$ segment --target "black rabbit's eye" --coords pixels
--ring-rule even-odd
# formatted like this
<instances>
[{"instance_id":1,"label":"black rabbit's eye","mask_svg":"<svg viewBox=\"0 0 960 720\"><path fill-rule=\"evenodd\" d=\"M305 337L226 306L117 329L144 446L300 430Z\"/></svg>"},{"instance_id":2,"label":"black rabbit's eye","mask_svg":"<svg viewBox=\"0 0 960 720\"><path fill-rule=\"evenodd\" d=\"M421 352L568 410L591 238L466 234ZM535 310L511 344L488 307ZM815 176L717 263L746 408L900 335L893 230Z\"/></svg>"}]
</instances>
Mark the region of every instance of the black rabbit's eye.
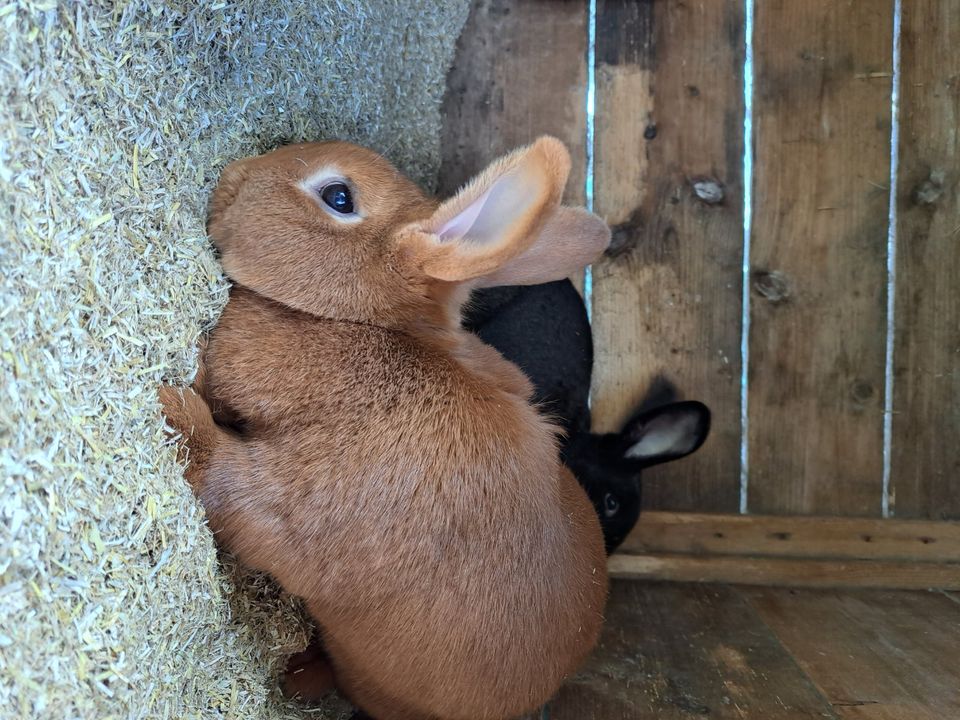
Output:
<instances>
[{"instance_id":1,"label":"black rabbit's eye","mask_svg":"<svg viewBox=\"0 0 960 720\"><path fill-rule=\"evenodd\" d=\"M609 493L605 493L603 500L603 508L605 516L611 517L617 513L620 508L620 504L616 497Z\"/></svg>"},{"instance_id":2,"label":"black rabbit's eye","mask_svg":"<svg viewBox=\"0 0 960 720\"><path fill-rule=\"evenodd\" d=\"M354 212L354 207L351 193L349 187L343 183L332 183L324 187L321 192L321 197L326 204L337 213L344 214L350 214Z\"/></svg>"}]
</instances>

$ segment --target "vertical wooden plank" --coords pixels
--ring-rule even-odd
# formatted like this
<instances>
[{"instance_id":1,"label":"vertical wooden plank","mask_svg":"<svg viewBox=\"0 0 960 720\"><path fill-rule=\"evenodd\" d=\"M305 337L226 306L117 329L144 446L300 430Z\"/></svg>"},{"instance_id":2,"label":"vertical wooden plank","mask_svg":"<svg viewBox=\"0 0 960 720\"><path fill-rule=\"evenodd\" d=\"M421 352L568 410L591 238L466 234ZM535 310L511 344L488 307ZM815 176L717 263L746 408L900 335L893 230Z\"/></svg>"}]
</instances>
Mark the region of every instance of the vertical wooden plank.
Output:
<instances>
[{"instance_id":1,"label":"vertical wooden plank","mask_svg":"<svg viewBox=\"0 0 960 720\"><path fill-rule=\"evenodd\" d=\"M598 647L584 669L564 685L548 709L551 720L731 720L749 718L768 720L825 720L836 717L818 691L736 589L728 587L618 581L612 585L605 628Z\"/></svg>"},{"instance_id":2,"label":"vertical wooden plank","mask_svg":"<svg viewBox=\"0 0 960 720\"><path fill-rule=\"evenodd\" d=\"M595 208L613 226L614 240L607 258L594 266L593 296L595 355L593 395L594 425L600 431L618 430L660 373L674 382L685 397L705 401L714 413L713 434L692 458L651 470L644 477L645 506L673 510L737 511L739 486L739 404L742 231L742 123L743 3L735 0L684 2L599 0L597 24Z\"/></svg>"},{"instance_id":3,"label":"vertical wooden plank","mask_svg":"<svg viewBox=\"0 0 960 720\"><path fill-rule=\"evenodd\" d=\"M584 203L586 111L586 84L587 0L475 0L468 20L459 39L456 54L448 79L443 107L442 163L438 182L440 194L450 194L499 155L531 141L543 134L552 134L566 143L573 160L565 201L580 205Z\"/></svg>"},{"instance_id":4,"label":"vertical wooden plank","mask_svg":"<svg viewBox=\"0 0 960 720\"><path fill-rule=\"evenodd\" d=\"M749 358L749 508L750 512L842 515L879 515L881 507L886 275L893 0L805 0L765 0L756 4L754 125L755 132L754 230L751 257L751 324Z\"/></svg>"},{"instance_id":5,"label":"vertical wooden plank","mask_svg":"<svg viewBox=\"0 0 960 720\"><path fill-rule=\"evenodd\" d=\"M960 49L960 3L937 0L912 0L903 3L900 102L900 153L898 197L895 375L891 483L896 498L892 506L899 517L960 518L960 293L956 287L960 272Z\"/></svg>"},{"instance_id":6,"label":"vertical wooden plank","mask_svg":"<svg viewBox=\"0 0 960 720\"><path fill-rule=\"evenodd\" d=\"M960 606L938 593L883 591L821 591L772 589L743 590L753 607L835 708L838 715L846 720L939 720L960 717Z\"/></svg>"}]
</instances>

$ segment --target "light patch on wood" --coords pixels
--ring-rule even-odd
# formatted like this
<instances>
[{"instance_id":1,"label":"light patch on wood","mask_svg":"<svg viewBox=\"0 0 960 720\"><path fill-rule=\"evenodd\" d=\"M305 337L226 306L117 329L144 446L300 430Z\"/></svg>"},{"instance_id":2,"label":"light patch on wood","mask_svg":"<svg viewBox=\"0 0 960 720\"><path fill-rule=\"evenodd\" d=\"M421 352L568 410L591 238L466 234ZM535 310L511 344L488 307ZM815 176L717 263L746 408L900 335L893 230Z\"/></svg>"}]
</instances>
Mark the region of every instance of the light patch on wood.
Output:
<instances>
[{"instance_id":1,"label":"light patch on wood","mask_svg":"<svg viewBox=\"0 0 960 720\"><path fill-rule=\"evenodd\" d=\"M620 310L629 311L632 326L616 336L616 343L598 343L595 349L595 366L604 370L595 376L593 392L594 432L617 432L644 397L656 375L662 371L659 348L665 327L669 327L673 340L688 348L696 343L693 331L685 321L689 314L682 312L687 305L700 303L702 299L685 291L673 267L665 265L640 265L632 262L621 265L606 263L594 268L595 282L602 282L607 289L602 296L595 296L595 315L620 316ZM617 282L618 275L630 281Z\"/></svg>"},{"instance_id":2,"label":"light patch on wood","mask_svg":"<svg viewBox=\"0 0 960 720\"><path fill-rule=\"evenodd\" d=\"M648 162L642 129L653 110L653 99L651 93L651 72L633 65L615 66L602 65L597 71L597 99L596 132L600 140L597 145L597 165L617 166L617 172L603 175L602 190L596 194L595 210L612 226L627 222L633 210L637 208L647 190ZM624 117L634 117L635 126L627 127L618 120Z\"/></svg>"},{"instance_id":3,"label":"light patch on wood","mask_svg":"<svg viewBox=\"0 0 960 720\"><path fill-rule=\"evenodd\" d=\"M750 671L748 665L743 654L734 648L727 646L721 645L713 651L713 656L717 663L730 671L738 673Z\"/></svg>"},{"instance_id":4,"label":"light patch on wood","mask_svg":"<svg viewBox=\"0 0 960 720\"><path fill-rule=\"evenodd\" d=\"M593 419L596 430L615 430L648 394L650 379L663 374L683 399L701 400L712 410L714 421L710 437L696 453L678 462L662 464L644 475L643 506L657 509L731 511L739 506L740 464L740 333L743 236L742 127L743 6L738 3L640 3L612 0L598 4L596 119L595 207L612 226L611 248L593 268L593 320L594 338Z\"/></svg>"}]
</instances>

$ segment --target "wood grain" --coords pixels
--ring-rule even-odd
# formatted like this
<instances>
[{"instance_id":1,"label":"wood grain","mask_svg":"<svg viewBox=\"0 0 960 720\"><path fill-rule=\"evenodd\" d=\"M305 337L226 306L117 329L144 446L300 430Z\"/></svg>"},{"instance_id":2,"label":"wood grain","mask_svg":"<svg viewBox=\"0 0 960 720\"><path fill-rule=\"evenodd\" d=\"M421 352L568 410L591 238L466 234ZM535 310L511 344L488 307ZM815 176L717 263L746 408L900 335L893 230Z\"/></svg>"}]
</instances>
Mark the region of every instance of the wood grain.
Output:
<instances>
[{"instance_id":1,"label":"wood grain","mask_svg":"<svg viewBox=\"0 0 960 720\"><path fill-rule=\"evenodd\" d=\"M563 687L548 709L552 720L689 720L693 718L787 720L836 718L829 706L735 589L724 587L680 586L671 584L615 582L612 587L605 628L600 644L587 666Z\"/></svg>"},{"instance_id":2,"label":"wood grain","mask_svg":"<svg viewBox=\"0 0 960 720\"><path fill-rule=\"evenodd\" d=\"M566 202L583 205L585 172L587 7L585 0L554 2L547 0L476 0L457 44L456 54L447 81L447 89L442 108L442 163L438 182L440 194L450 194L495 158L546 133L563 140L571 152L573 163L565 198Z\"/></svg>"},{"instance_id":3,"label":"wood grain","mask_svg":"<svg viewBox=\"0 0 960 720\"><path fill-rule=\"evenodd\" d=\"M879 516L882 490L882 441L885 346L885 299L893 7L893 0L864 0L857 2L771 0L756 4L754 105L756 136L755 214L751 256L751 311L749 406L749 508L750 512Z\"/></svg>"},{"instance_id":4,"label":"wood grain","mask_svg":"<svg viewBox=\"0 0 960 720\"><path fill-rule=\"evenodd\" d=\"M594 426L599 431L616 431L646 395L652 380L661 373L674 382L684 397L705 401L714 413L713 433L706 445L688 460L652 469L644 478L645 506L673 510L733 511L737 508L739 487L739 359L742 238L742 95L743 25L742 3L731 1L667 2L600 0L597 11L596 126L595 208L613 227L613 243L606 259L593 267L593 314L596 352L593 392Z\"/></svg>"},{"instance_id":5,"label":"wood grain","mask_svg":"<svg viewBox=\"0 0 960 720\"><path fill-rule=\"evenodd\" d=\"M643 514L639 523L617 551L623 554L647 554L674 553L698 555L740 555L835 559L912 560L931 562L960 562L960 522L945 522L792 516L721 515L686 513L649 512Z\"/></svg>"},{"instance_id":6,"label":"wood grain","mask_svg":"<svg viewBox=\"0 0 960 720\"><path fill-rule=\"evenodd\" d=\"M960 606L937 593L801 591L777 589L744 590L750 603L830 701L839 717L851 720L937 720L960 717Z\"/></svg>"},{"instance_id":7,"label":"wood grain","mask_svg":"<svg viewBox=\"0 0 960 720\"><path fill-rule=\"evenodd\" d=\"M835 588L883 588L960 590L960 564L935 562L852 560L817 560L770 557L664 554L629 555L616 553L608 561L610 576L620 578L709 583L734 583L769 586Z\"/></svg>"},{"instance_id":8,"label":"wood grain","mask_svg":"<svg viewBox=\"0 0 960 720\"><path fill-rule=\"evenodd\" d=\"M960 519L960 296L956 283L960 277L960 54L960 3L934 0L913 0L903 4L900 111L900 152L898 192L895 376L891 483L896 516Z\"/></svg>"}]
</instances>

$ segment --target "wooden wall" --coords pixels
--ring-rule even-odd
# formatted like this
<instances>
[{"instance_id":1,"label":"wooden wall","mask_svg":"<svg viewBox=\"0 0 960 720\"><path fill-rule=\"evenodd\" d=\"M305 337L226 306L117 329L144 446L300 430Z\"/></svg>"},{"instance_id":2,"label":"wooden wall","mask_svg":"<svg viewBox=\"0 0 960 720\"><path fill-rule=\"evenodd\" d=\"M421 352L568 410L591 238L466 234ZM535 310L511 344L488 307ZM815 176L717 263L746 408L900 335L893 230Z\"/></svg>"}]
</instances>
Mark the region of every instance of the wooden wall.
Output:
<instances>
[{"instance_id":1,"label":"wooden wall","mask_svg":"<svg viewBox=\"0 0 960 720\"><path fill-rule=\"evenodd\" d=\"M893 506L898 517L960 518L960 263L960 43L960 3L955 0L911 0L904 2L898 188L896 324L894 362L894 400L891 485Z\"/></svg>"},{"instance_id":2,"label":"wooden wall","mask_svg":"<svg viewBox=\"0 0 960 720\"><path fill-rule=\"evenodd\" d=\"M739 506L740 464L740 339L743 202L743 15L740 3L599 2L597 18L596 69L595 209L611 224L616 241L611 254L594 268L593 319L596 354L593 400L594 425L600 431L616 431L643 398L653 377L664 372L688 398L703 400L714 412L713 434L707 445L684 462L649 472L644 489L648 507L682 510L736 511ZM723 197L704 200L695 188L708 186Z\"/></svg>"},{"instance_id":3,"label":"wooden wall","mask_svg":"<svg viewBox=\"0 0 960 720\"><path fill-rule=\"evenodd\" d=\"M737 514L850 518L838 533L861 546L877 517L931 521L960 518L960 215L960 0L912 0L902 3L898 101L890 102L895 86L895 0L755 0L753 21L751 121L752 207L744 218L744 158L746 2L739 0L596 0L594 203L614 231L612 249L593 268L592 304L596 355L593 400L595 430L616 430L660 373L672 380L687 398L704 400L715 412L712 437L696 455L645 474L646 533L633 537L632 553L659 552L649 544L656 531L710 513L738 524ZM449 192L500 153L548 132L568 142L575 160L568 201L584 202L589 0L477 0L458 47L446 98L441 192ZM902 526L915 547L931 523ZM743 553L762 556L772 538L763 536ZM849 557L903 561L903 553L887 556L858 552ZM888 372L892 377L892 413L885 424ZM899 162L891 206L891 161ZM891 153L895 112L899 120L897 145ZM703 545L666 550L699 554ZM749 305L748 333L742 326L745 299ZM744 219L753 226L745 243ZM747 433L741 424L745 396Z\"/></svg>"}]
</instances>

